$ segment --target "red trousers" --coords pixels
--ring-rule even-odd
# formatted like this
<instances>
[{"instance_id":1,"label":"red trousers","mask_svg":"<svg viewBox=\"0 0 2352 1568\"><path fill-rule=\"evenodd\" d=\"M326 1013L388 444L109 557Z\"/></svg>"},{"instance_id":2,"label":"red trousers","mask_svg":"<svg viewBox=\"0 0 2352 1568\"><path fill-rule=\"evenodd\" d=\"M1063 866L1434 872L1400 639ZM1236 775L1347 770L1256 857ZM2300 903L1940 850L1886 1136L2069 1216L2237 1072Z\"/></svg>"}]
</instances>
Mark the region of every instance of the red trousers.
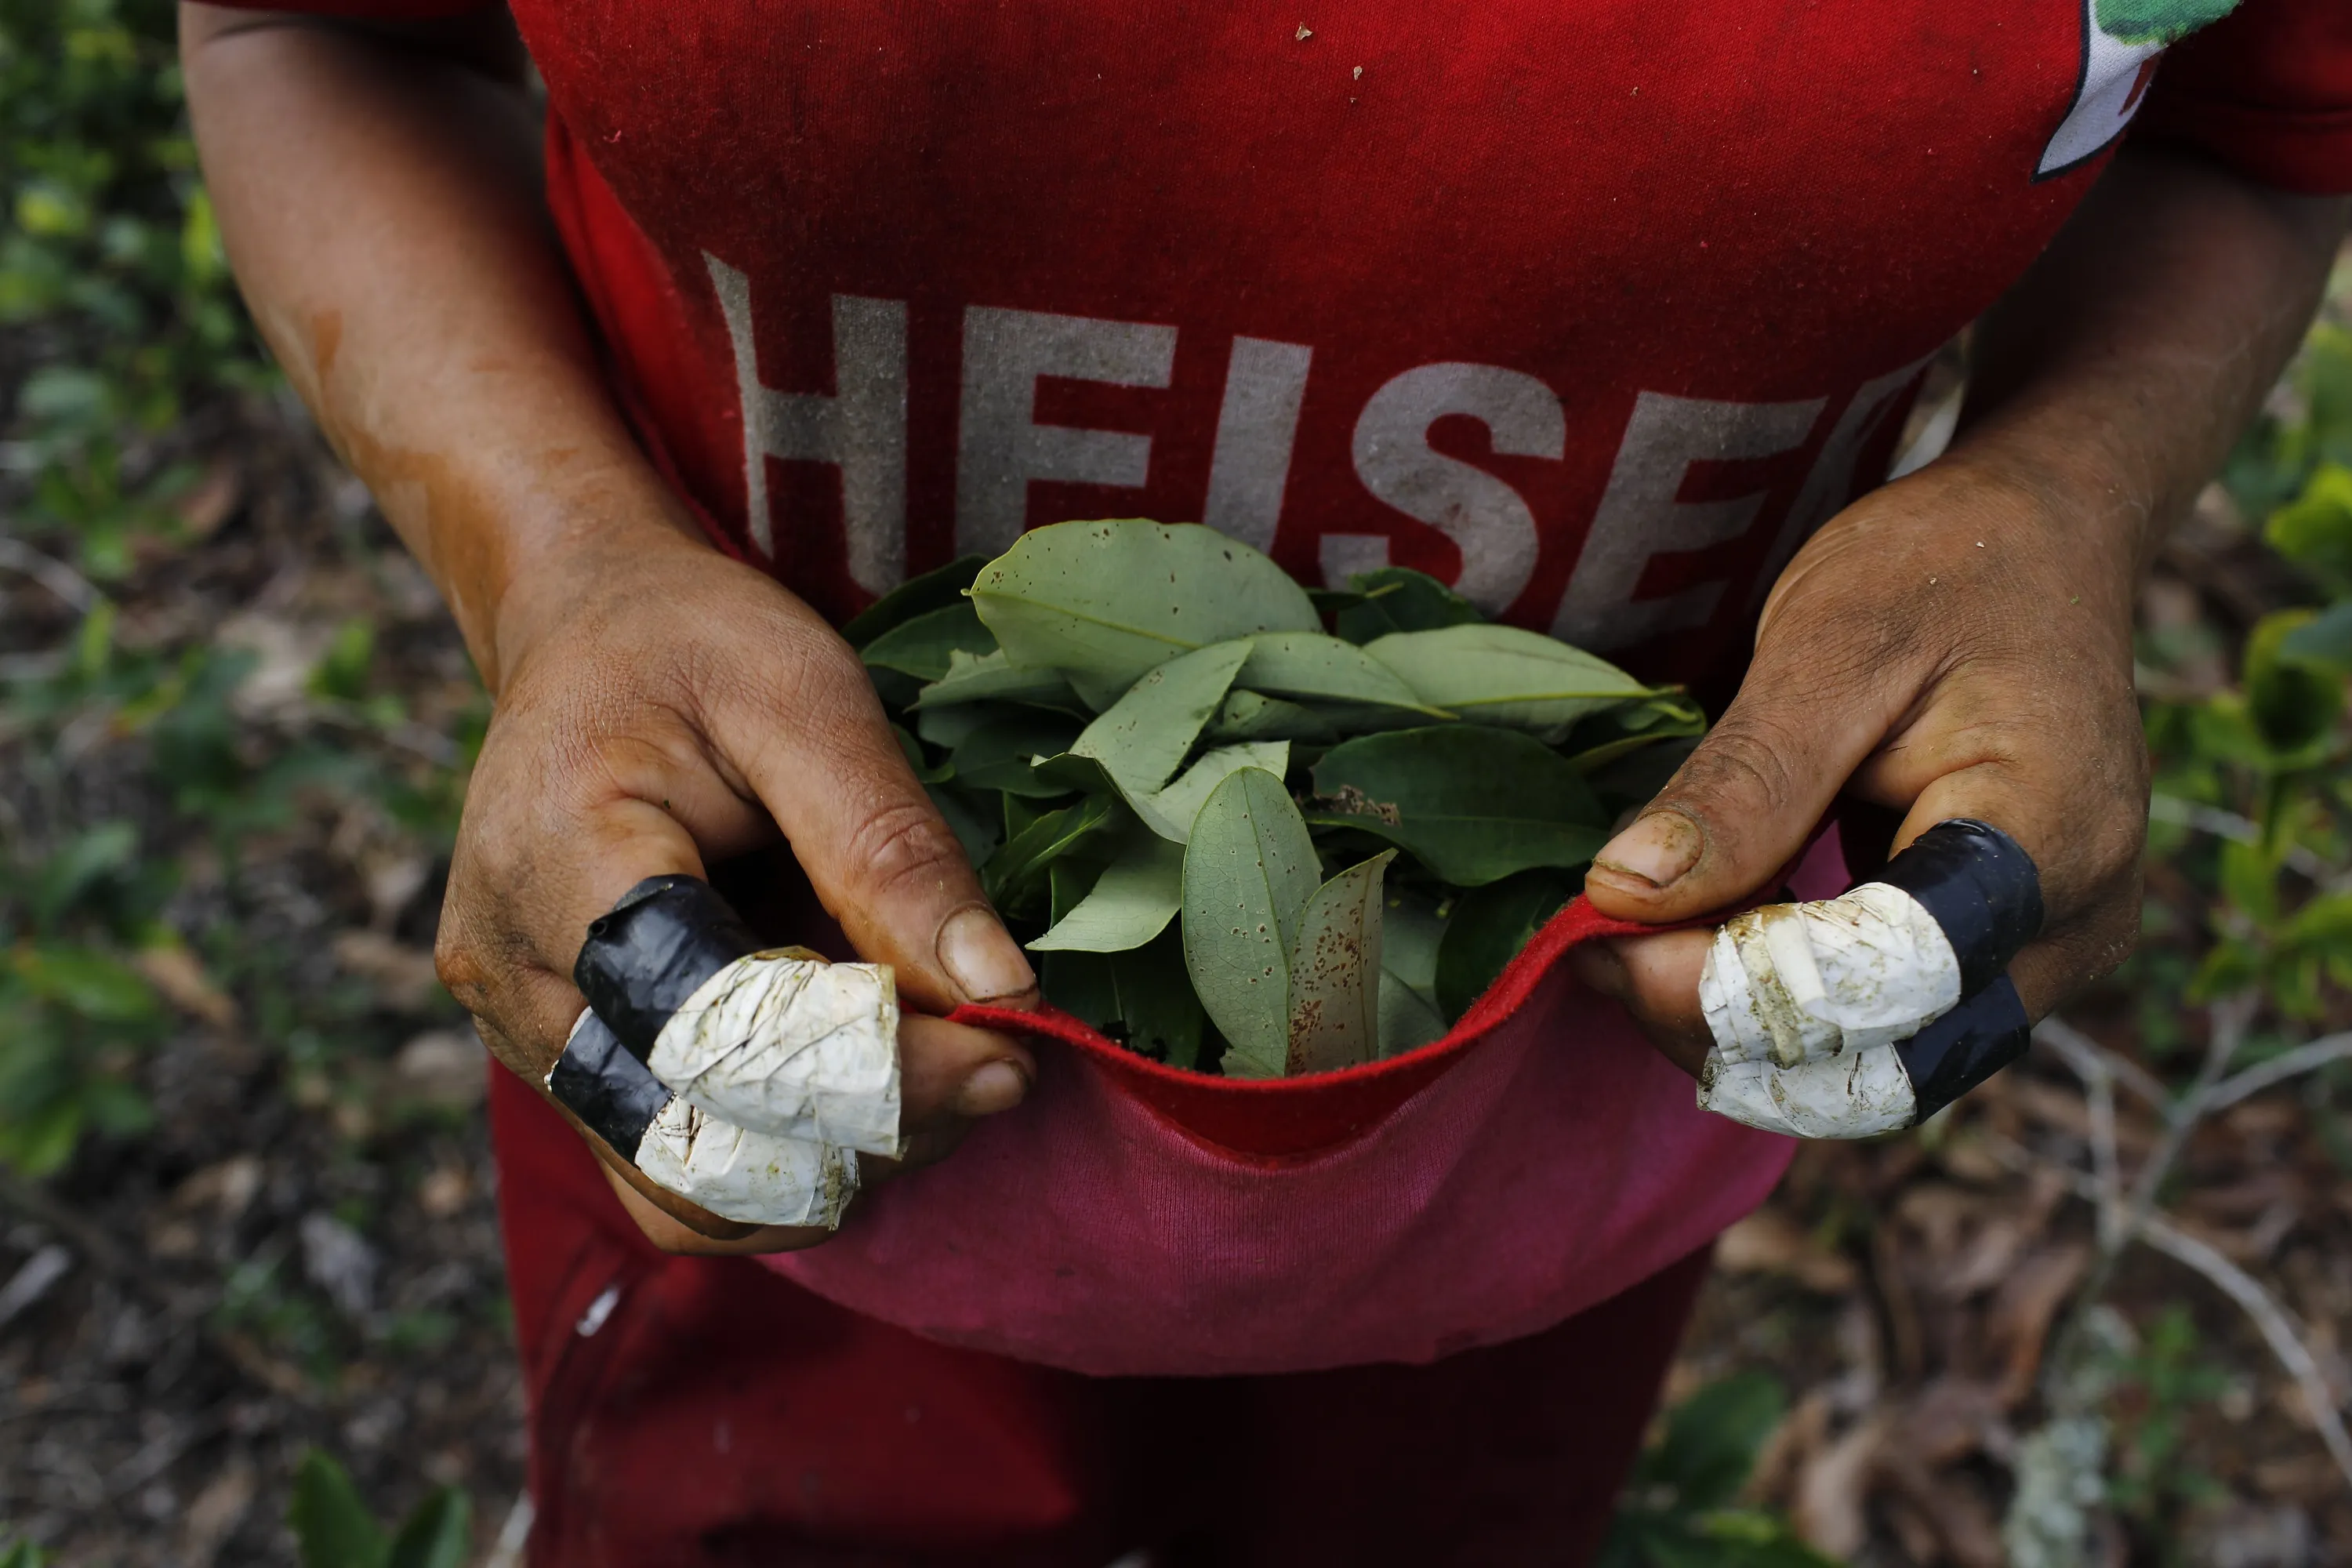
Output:
<instances>
[{"instance_id":1,"label":"red trousers","mask_svg":"<svg viewBox=\"0 0 2352 1568\"><path fill-rule=\"evenodd\" d=\"M497 1070L490 1101L511 1292L530 1409L531 1568L700 1568L717 1564L1100 1568L1140 1550L1153 1565L1549 1565L1583 1563L1598 1546L1707 1263L1704 1251L1547 1332L1421 1366L1383 1365L1268 1377L1096 1379L934 1343L825 1302L749 1258L671 1258L650 1247L626 1217L580 1139L523 1084Z\"/></svg>"}]
</instances>

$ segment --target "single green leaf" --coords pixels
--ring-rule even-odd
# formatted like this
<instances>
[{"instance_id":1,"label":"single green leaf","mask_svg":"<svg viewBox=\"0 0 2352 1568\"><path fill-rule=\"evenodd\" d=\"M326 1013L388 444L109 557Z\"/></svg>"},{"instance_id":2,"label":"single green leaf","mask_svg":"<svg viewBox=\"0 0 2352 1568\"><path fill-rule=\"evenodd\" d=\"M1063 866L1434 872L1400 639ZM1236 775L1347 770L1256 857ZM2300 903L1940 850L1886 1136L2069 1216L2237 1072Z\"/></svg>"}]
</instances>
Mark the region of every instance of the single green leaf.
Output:
<instances>
[{"instance_id":1,"label":"single green leaf","mask_svg":"<svg viewBox=\"0 0 2352 1568\"><path fill-rule=\"evenodd\" d=\"M972 731L951 751L950 764L955 780L971 789L1002 791L1033 797L1048 798L1067 793L1067 787L1040 775L1031 759L1058 755L1066 750L1078 732L1078 723L1071 717L1041 710L1013 709L1000 712Z\"/></svg>"},{"instance_id":2,"label":"single green leaf","mask_svg":"<svg viewBox=\"0 0 2352 1568\"><path fill-rule=\"evenodd\" d=\"M1362 648L1322 633L1292 632L1265 635L1247 639L1248 658L1234 683L1247 689L1285 697L1402 709L1433 718L1447 719L1454 715L1422 704L1412 689L1396 673Z\"/></svg>"},{"instance_id":3,"label":"single green leaf","mask_svg":"<svg viewBox=\"0 0 2352 1568\"><path fill-rule=\"evenodd\" d=\"M1684 1507L1693 1512L1729 1505L1746 1481L1761 1446L1785 1412L1785 1395L1777 1381L1765 1373L1750 1372L1732 1375L1701 1388L1669 1413L1662 1442L1640 1462L1641 1479L1673 1488Z\"/></svg>"},{"instance_id":4,"label":"single green leaf","mask_svg":"<svg viewBox=\"0 0 2352 1568\"><path fill-rule=\"evenodd\" d=\"M2339 674L2352 673L2352 599L2341 600L2284 634L2277 650L2282 658L2318 667Z\"/></svg>"},{"instance_id":5,"label":"single green leaf","mask_svg":"<svg viewBox=\"0 0 2352 1568\"><path fill-rule=\"evenodd\" d=\"M2284 639L2316 621L2313 610L2294 608L2267 615L2249 633L2242 664L2247 705L2264 741L2281 752L2291 752L2330 738L2347 703L2346 678L2333 670L2283 656Z\"/></svg>"},{"instance_id":6,"label":"single green leaf","mask_svg":"<svg viewBox=\"0 0 2352 1568\"><path fill-rule=\"evenodd\" d=\"M1445 1018L1427 995L1406 984L1393 970L1383 968L1380 976L1378 1057L1381 1059L1399 1056L1442 1038L1449 1031Z\"/></svg>"},{"instance_id":7,"label":"single green leaf","mask_svg":"<svg viewBox=\"0 0 2352 1568\"><path fill-rule=\"evenodd\" d=\"M16 970L37 994L45 996L95 1022L134 1023L156 1018L161 1013L152 986L134 969L105 954L84 947L40 946L17 950Z\"/></svg>"},{"instance_id":8,"label":"single green leaf","mask_svg":"<svg viewBox=\"0 0 2352 1568\"><path fill-rule=\"evenodd\" d=\"M1176 843L1188 842L1198 813L1212 793L1231 774L1244 768L1263 769L1279 778L1287 775L1290 746L1285 741L1226 745L1203 753L1174 781L1158 793L1128 797L1138 816L1155 833Z\"/></svg>"},{"instance_id":9,"label":"single green leaf","mask_svg":"<svg viewBox=\"0 0 2352 1568\"><path fill-rule=\"evenodd\" d=\"M928 681L940 681L949 673L953 655L960 651L980 658L996 650L996 643L967 600L919 615L876 637L860 651L867 667L893 670Z\"/></svg>"},{"instance_id":10,"label":"single green leaf","mask_svg":"<svg viewBox=\"0 0 2352 1568\"><path fill-rule=\"evenodd\" d=\"M1391 566L1354 575L1349 582L1360 602L1338 608L1333 624L1339 635L1351 643L1365 644L1390 633L1431 630L1453 625L1484 624L1485 618L1475 606L1433 578L1411 569Z\"/></svg>"},{"instance_id":11,"label":"single green leaf","mask_svg":"<svg viewBox=\"0 0 2352 1568\"><path fill-rule=\"evenodd\" d=\"M1211 646L1171 658L1141 677L1117 702L1088 725L1068 750L1097 760L1122 791L1131 795L1154 793L1167 784L1223 700L1237 673L1252 656L1252 643L1234 641Z\"/></svg>"},{"instance_id":12,"label":"single green leaf","mask_svg":"<svg viewBox=\"0 0 2352 1568\"><path fill-rule=\"evenodd\" d=\"M1005 842L982 868L983 889L992 902L1007 914L1016 913L1038 901L1045 890L1045 870L1055 859L1093 837L1111 823L1118 807L1108 797L1090 796L1070 806L1045 814Z\"/></svg>"},{"instance_id":13,"label":"single green leaf","mask_svg":"<svg viewBox=\"0 0 2352 1568\"><path fill-rule=\"evenodd\" d=\"M916 733L925 742L951 751L979 727L1004 714L1024 711L1018 705L971 702L922 709L911 714Z\"/></svg>"},{"instance_id":14,"label":"single green leaf","mask_svg":"<svg viewBox=\"0 0 2352 1568\"><path fill-rule=\"evenodd\" d=\"M384 1568L466 1568L471 1554L471 1503L466 1492L454 1486L444 1486L428 1495L409 1516L392 1542Z\"/></svg>"},{"instance_id":15,"label":"single green leaf","mask_svg":"<svg viewBox=\"0 0 2352 1568\"><path fill-rule=\"evenodd\" d=\"M36 925L46 930L100 883L128 867L139 850L136 827L128 821L112 821L77 836L41 866L29 902Z\"/></svg>"},{"instance_id":16,"label":"single green leaf","mask_svg":"<svg viewBox=\"0 0 2352 1568\"><path fill-rule=\"evenodd\" d=\"M922 614L961 603L987 558L975 553L906 581L840 626L840 635L855 648L863 648L891 630Z\"/></svg>"},{"instance_id":17,"label":"single green leaf","mask_svg":"<svg viewBox=\"0 0 2352 1568\"><path fill-rule=\"evenodd\" d=\"M1473 888L1534 867L1581 867L1606 840L1605 814L1587 784L1570 764L1528 734L1483 725L1433 726L1360 737L1329 750L1312 768L1317 808L1308 819L1314 826L1362 831L1411 852L1436 879L1457 887Z\"/></svg>"},{"instance_id":18,"label":"single green leaf","mask_svg":"<svg viewBox=\"0 0 2352 1568\"><path fill-rule=\"evenodd\" d=\"M1458 1021L1496 980L1527 943L1580 889L1580 879L1552 868L1529 870L1463 894L1449 920L1439 946L1434 978L1435 1001L1449 1021Z\"/></svg>"},{"instance_id":19,"label":"single green leaf","mask_svg":"<svg viewBox=\"0 0 2352 1568\"><path fill-rule=\"evenodd\" d=\"M1513 626L1475 624L1393 634L1369 644L1365 651L1395 671L1422 700L1469 720L1530 731L1549 740L1559 739L1580 718L1651 694L1651 689L1604 660L1547 637Z\"/></svg>"},{"instance_id":20,"label":"single green leaf","mask_svg":"<svg viewBox=\"0 0 2352 1568\"><path fill-rule=\"evenodd\" d=\"M1312 841L1279 776L1258 768L1243 768L1227 776L1210 795L1194 821L1183 864L1182 933L1187 969L1203 1008L1229 1042L1223 1067L1229 1076L1279 1078L1287 1065L1289 961L1304 910L1321 881Z\"/></svg>"},{"instance_id":21,"label":"single green leaf","mask_svg":"<svg viewBox=\"0 0 2352 1568\"><path fill-rule=\"evenodd\" d=\"M1286 1075L1297 1076L1338 1070L1374 1059L1380 1040L1383 873L1397 853L1390 849L1353 866L1327 880L1305 907L1289 959L1289 1032Z\"/></svg>"},{"instance_id":22,"label":"single green leaf","mask_svg":"<svg viewBox=\"0 0 2352 1568\"><path fill-rule=\"evenodd\" d=\"M1034 952L1077 951L1109 952L1136 949L1153 940L1176 917L1181 902L1183 847L1148 831L1138 835L1092 885L1091 890L1041 937L1027 945Z\"/></svg>"},{"instance_id":23,"label":"single green leaf","mask_svg":"<svg viewBox=\"0 0 2352 1568\"><path fill-rule=\"evenodd\" d=\"M1018 665L1082 670L1100 681L1129 683L1176 654L1260 632L1318 629L1320 624L1304 590L1261 552L1204 527L1128 520L1058 524L1029 531L982 572L971 591L980 616Z\"/></svg>"},{"instance_id":24,"label":"single green leaf","mask_svg":"<svg viewBox=\"0 0 2352 1568\"><path fill-rule=\"evenodd\" d=\"M1406 884L1391 880L1384 893L1383 966L1406 984L1433 999L1438 951L1447 920L1436 897Z\"/></svg>"},{"instance_id":25,"label":"single green leaf","mask_svg":"<svg viewBox=\"0 0 2352 1568\"><path fill-rule=\"evenodd\" d=\"M315 1447L304 1453L296 1473L288 1515L306 1568L384 1568L388 1545L384 1534L361 1499L342 1466Z\"/></svg>"},{"instance_id":26,"label":"single green leaf","mask_svg":"<svg viewBox=\"0 0 2352 1568\"><path fill-rule=\"evenodd\" d=\"M981 701L1019 703L1075 712L1083 711L1075 692L1058 670L1014 667L1002 649L989 655L952 654L947 676L923 688L914 705L919 710Z\"/></svg>"},{"instance_id":27,"label":"single green leaf","mask_svg":"<svg viewBox=\"0 0 2352 1568\"><path fill-rule=\"evenodd\" d=\"M1107 676L1082 669L1065 669L1063 673L1087 710L1097 714L1107 712L1135 683L1124 674Z\"/></svg>"},{"instance_id":28,"label":"single green leaf","mask_svg":"<svg viewBox=\"0 0 2352 1568\"><path fill-rule=\"evenodd\" d=\"M1218 713L1203 733L1215 742L1295 741L1328 744L1339 740L1339 732L1328 718L1304 705L1247 690L1229 691Z\"/></svg>"}]
</instances>

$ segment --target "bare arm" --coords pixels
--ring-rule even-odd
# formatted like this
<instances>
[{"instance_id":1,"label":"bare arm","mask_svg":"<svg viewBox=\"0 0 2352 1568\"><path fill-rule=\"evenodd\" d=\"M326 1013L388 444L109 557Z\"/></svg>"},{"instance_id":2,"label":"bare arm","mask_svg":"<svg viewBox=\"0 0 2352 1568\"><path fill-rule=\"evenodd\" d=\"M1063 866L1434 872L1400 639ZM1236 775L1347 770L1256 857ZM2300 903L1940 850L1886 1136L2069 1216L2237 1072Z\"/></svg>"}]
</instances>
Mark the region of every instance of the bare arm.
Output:
<instances>
[{"instance_id":1,"label":"bare arm","mask_svg":"<svg viewBox=\"0 0 2352 1568\"><path fill-rule=\"evenodd\" d=\"M183 50L196 133L235 268L263 332L324 428L439 585L498 703L468 795L440 933L440 971L502 1061L536 1086L558 1054L582 1001L568 977L589 921L635 883L787 838L831 914L864 956L892 964L910 1009L1034 998L1034 978L898 751L855 654L797 598L705 544L636 446L607 395L539 195L537 126L505 14L388 31L184 4ZM1017 1042L909 1013L901 1035L907 1127L920 1155L943 1153L970 1117L1017 1104L1034 1068ZM808 1244L819 1235L730 1226L655 1188L597 1144L635 1186L622 1195L656 1240L698 1247L697 1232L742 1250Z\"/></svg>"}]
</instances>

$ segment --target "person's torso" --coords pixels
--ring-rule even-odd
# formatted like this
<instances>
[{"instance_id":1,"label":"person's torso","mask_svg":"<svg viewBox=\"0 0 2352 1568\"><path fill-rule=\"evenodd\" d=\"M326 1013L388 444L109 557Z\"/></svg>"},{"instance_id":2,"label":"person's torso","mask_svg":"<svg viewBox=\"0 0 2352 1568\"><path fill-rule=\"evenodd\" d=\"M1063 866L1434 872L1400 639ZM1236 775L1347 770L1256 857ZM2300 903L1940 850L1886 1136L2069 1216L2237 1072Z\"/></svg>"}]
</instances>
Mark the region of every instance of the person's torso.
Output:
<instances>
[{"instance_id":1,"label":"person's torso","mask_svg":"<svg viewBox=\"0 0 2352 1568\"><path fill-rule=\"evenodd\" d=\"M2011 283L2063 222L2139 100L2156 49L2141 10L2219 12L2218 0L1542 0L1051 4L519 0L514 7L551 94L556 208L641 423L679 483L729 540L838 618L910 574L1069 516L1196 518L1261 546L1310 584L1388 561L1433 572L1494 613L1684 679L1737 662L1761 592L1807 531L1882 475L1925 359Z\"/></svg>"}]
</instances>

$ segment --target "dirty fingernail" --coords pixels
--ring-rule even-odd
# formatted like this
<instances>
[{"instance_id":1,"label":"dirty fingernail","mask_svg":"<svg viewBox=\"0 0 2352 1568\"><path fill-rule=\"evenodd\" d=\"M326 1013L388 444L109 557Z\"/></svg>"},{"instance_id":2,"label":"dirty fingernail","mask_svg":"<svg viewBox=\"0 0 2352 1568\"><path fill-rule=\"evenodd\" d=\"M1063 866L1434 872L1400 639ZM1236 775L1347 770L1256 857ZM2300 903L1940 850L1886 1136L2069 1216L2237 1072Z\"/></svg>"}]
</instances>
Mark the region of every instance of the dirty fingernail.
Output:
<instances>
[{"instance_id":1,"label":"dirty fingernail","mask_svg":"<svg viewBox=\"0 0 2352 1568\"><path fill-rule=\"evenodd\" d=\"M1033 989L1036 984L1034 971L1023 952L991 910L975 906L960 910L943 924L936 944L939 962L970 1001L981 1003L1017 997Z\"/></svg>"},{"instance_id":2,"label":"dirty fingernail","mask_svg":"<svg viewBox=\"0 0 2352 1568\"><path fill-rule=\"evenodd\" d=\"M1028 1079L1013 1062L999 1060L983 1064L966 1079L957 1096L957 1111L967 1117L984 1117L1014 1108L1026 1096Z\"/></svg>"},{"instance_id":3,"label":"dirty fingernail","mask_svg":"<svg viewBox=\"0 0 2352 1568\"><path fill-rule=\"evenodd\" d=\"M1615 837L1594 858L1595 868L1662 889L1689 871L1700 857L1703 837L1693 820L1675 811L1660 811L1643 816Z\"/></svg>"}]
</instances>

